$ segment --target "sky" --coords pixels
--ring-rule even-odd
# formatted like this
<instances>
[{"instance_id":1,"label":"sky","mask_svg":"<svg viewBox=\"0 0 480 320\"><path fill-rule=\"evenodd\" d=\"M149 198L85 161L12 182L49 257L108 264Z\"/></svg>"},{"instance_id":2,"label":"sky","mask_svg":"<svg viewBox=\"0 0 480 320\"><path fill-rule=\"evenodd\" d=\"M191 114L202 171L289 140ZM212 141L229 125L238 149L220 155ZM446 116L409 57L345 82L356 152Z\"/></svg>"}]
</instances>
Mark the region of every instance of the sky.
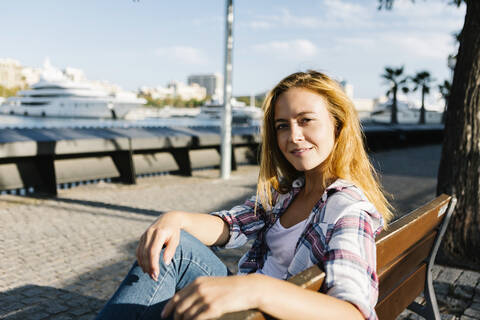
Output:
<instances>
[{"instance_id":1,"label":"sky","mask_svg":"<svg viewBox=\"0 0 480 320\"><path fill-rule=\"evenodd\" d=\"M282 78L293 72L311 69L323 71L339 80L345 80L353 85L355 98L375 98L385 94L387 87L380 77L386 66L398 67L404 65L406 75L427 69L439 83L451 77L447 64L447 56L457 50L453 35L462 29L466 5L459 7L448 5L448 0L418 0L413 4L408 0L396 0L393 11L377 10L378 1L371 0L234 0L233 92L235 96L257 94L269 90ZM142 86L164 86L172 80L186 82L189 74L223 72L225 32L225 0L219 0L80 0L75 1L55 0L18 0L0 2L1 19L0 58L12 58L29 67L41 67L46 57L58 68L72 67L82 69L89 80L105 80L129 90L135 90Z\"/></svg>"}]
</instances>

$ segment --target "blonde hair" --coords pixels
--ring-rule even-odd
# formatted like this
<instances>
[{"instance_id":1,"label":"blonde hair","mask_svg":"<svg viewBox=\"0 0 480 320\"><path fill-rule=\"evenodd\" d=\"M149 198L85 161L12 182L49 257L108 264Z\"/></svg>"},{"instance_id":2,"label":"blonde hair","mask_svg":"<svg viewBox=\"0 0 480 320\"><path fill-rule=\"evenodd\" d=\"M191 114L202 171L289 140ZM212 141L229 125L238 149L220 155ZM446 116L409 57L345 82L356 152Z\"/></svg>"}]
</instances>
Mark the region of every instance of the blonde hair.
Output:
<instances>
[{"instance_id":1,"label":"blonde hair","mask_svg":"<svg viewBox=\"0 0 480 320\"><path fill-rule=\"evenodd\" d=\"M280 95L291 88L303 88L321 96L327 101L327 108L334 121L335 129L335 142L331 153L321 165L323 174L323 187L325 188L337 178L345 179L353 183L363 191L367 198L383 216L386 228L388 222L393 217L392 208L388 202L382 189L376 172L371 163L365 150L363 134L359 120L353 104L338 83L322 73L311 70L305 72L299 72L289 75L278 83L267 95L263 104L264 116L263 120L261 156L257 195L265 208L273 206L272 188L281 193L285 193L291 190L292 182L304 174L295 169L285 158L278 147L274 120L274 113L275 105Z\"/></svg>"}]
</instances>

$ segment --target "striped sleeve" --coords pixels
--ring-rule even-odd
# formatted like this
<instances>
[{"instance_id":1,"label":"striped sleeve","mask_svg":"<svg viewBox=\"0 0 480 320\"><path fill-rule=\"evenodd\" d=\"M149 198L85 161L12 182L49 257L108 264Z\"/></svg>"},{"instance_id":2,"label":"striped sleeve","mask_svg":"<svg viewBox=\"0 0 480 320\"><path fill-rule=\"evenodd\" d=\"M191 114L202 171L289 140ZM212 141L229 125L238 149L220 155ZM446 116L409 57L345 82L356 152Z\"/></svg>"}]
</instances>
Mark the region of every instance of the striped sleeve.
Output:
<instances>
[{"instance_id":1,"label":"striped sleeve","mask_svg":"<svg viewBox=\"0 0 480 320\"><path fill-rule=\"evenodd\" d=\"M326 275L325 289L327 294L351 303L356 306L366 319L377 319L375 308L378 297L378 279L376 271L376 254L375 235L378 229L378 225L381 221L376 221L375 215L372 216L363 208L361 202L344 209L340 217L329 231L327 237L329 239L324 264Z\"/></svg>"},{"instance_id":2,"label":"striped sleeve","mask_svg":"<svg viewBox=\"0 0 480 320\"><path fill-rule=\"evenodd\" d=\"M224 210L210 213L213 215L219 216L221 218L228 224L230 235L228 242L219 248L234 248L242 246L249 240L255 238L257 233L264 227L265 223L263 218L265 213L262 206L259 202L256 202L257 196L253 196L246 200L244 204L236 206L229 210ZM256 210L255 209L255 204L257 205Z\"/></svg>"}]
</instances>

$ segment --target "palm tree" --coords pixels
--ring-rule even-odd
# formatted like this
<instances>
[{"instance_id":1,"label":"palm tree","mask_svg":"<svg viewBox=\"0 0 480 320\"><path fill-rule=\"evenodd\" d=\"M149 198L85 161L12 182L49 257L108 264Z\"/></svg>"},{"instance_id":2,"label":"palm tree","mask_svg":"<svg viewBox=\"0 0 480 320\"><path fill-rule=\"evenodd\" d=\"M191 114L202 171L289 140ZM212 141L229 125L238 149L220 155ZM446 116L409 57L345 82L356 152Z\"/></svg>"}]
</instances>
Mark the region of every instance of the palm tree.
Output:
<instances>
[{"instance_id":1,"label":"palm tree","mask_svg":"<svg viewBox=\"0 0 480 320\"><path fill-rule=\"evenodd\" d=\"M439 85L438 84L438 89L441 95L445 102L444 110L442 116L442 123L445 123L445 119L446 113L448 106L448 101L450 94L451 89L451 85L450 81L446 80L443 80L445 81Z\"/></svg>"},{"instance_id":2,"label":"palm tree","mask_svg":"<svg viewBox=\"0 0 480 320\"><path fill-rule=\"evenodd\" d=\"M425 124L425 107L424 103L425 97L430 91L430 86L435 80L433 79L428 71L421 71L416 73L416 75L410 80L413 82L414 86L413 91L418 91L416 90L421 89L421 103L420 116L419 123L421 124Z\"/></svg>"},{"instance_id":3,"label":"palm tree","mask_svg":"<svg viewBox=\"0 0 480 320\"><path fill-rule=\"evenodd\" d=\"M392 95L391 118L391 124L398 124L397 113L397 92L399 88L405 92L409 89L406 87L407 79L406 77L401 78L404 70L404 66L397 68L386 66L384 72L381 76L384 79L386 84L390 86L386 93L387 97Z\"/></svg>"}]
</instances>

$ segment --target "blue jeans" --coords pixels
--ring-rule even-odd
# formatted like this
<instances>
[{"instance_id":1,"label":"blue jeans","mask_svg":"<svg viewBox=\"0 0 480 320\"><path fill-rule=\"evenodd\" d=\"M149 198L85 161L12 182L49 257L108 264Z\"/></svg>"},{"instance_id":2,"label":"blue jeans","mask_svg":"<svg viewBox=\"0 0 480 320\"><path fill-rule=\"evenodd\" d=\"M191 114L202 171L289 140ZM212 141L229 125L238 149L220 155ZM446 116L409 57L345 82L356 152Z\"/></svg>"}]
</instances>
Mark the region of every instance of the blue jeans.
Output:
<instances>
[{"instance_id":1,"label":"blue jeans","mask_svg":"<svg viewBox=\"0 0 480 320\"><path fill-rule=\"evenodd\" d=\"M171 263L167 266L163 261L163 250L160 256L159 273L158 281L154 281L146 274L142 270L136 261L118 289L98 315L96 319L160 319L161 312L168 301L172 298L174 294L201 276L226 276L230 274L224 263L206 246L187 232L181 231L180 241Z\"/></svg>"}]
</instances>

